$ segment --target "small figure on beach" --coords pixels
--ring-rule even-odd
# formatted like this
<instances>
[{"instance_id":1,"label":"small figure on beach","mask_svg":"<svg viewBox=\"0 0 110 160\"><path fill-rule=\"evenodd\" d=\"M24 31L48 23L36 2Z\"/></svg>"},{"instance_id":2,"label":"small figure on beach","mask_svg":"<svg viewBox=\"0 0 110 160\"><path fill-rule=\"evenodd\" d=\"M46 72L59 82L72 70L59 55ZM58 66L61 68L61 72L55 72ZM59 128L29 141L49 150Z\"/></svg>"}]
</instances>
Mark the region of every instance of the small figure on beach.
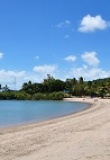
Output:
<instances>
[{"instance_id":1,"label":"small figure on beach","mask_svg":"<svg viewBox=\"0 0 110 160\"><path fill-rule=\"evenodd\" d=\"M95 97L94 102L98 102L98 98L96 98Z\"/></svg>"}]
</instances>

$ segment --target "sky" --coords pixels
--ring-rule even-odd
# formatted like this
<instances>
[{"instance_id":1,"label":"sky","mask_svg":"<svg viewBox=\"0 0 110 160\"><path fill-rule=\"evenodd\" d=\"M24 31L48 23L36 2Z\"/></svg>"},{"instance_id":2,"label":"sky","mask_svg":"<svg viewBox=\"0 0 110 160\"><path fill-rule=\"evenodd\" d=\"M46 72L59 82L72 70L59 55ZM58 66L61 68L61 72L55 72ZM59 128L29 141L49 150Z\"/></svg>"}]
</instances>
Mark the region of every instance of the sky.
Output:
<instances>
[{"instance_id":1,"label":"sky","mask_svg":"<svg viewBox=\"0 0 110 160\"><path fill-rule=\"evenodd\" d=\"M64 80L64 81L68 78L75 78L77 79L82 76L85 81L90 80L102 78L110 77L110 16L109 12L110 0L0 0L0 83L2 87L6 85L11 89L20 89L23 83L30 80L34 83L35 82L42 82L44 78L46 78L48 73L54 77L54 78Z\"/></svg>"}]
</instances>

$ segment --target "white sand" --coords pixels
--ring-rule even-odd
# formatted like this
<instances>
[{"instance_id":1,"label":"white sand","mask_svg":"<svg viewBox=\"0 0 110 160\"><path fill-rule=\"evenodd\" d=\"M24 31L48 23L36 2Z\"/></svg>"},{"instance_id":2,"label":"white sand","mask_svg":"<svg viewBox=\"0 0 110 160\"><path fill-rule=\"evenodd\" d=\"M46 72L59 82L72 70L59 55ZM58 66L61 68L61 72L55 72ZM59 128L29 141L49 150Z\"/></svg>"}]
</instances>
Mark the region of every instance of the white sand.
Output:
<instances>
[{"instance_id":1,"label":"white sand","mask_svg":"<svg viewBox=\"0 0 110 160\"><path fill-rule=\"evenodd\" d=\"M72 115L41 123L37 124L33 124L29 125L6 129L0 129L0 160L110 160L110 100L104 99L100 99L94 102L94 99L90 99L84 98L86 99L73 98L72 101L81 101L93 103L92 107L79 113Z\"/></svg>"}]
</instances>

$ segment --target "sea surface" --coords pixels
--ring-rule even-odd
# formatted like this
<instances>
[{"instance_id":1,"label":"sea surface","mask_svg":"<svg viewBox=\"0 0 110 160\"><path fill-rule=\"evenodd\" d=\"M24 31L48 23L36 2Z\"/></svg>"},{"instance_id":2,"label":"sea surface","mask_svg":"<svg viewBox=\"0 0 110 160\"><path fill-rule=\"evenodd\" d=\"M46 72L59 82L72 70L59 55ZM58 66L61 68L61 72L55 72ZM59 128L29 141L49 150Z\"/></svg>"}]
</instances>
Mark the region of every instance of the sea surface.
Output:
<instances>
[{"instance_id":1,"label":"sea surface","mask_svg":"<svg viewBox=\"0 0 110 160\"><path fill-rule=\"evenodd\" d=\"M33 101L25 100L21 101L13 100L0 100L0 127L6 127L16 125L25 124L23 123L39 122L62 116L71 114L85 109L89 107L89 104L85 103L74 102L66 101Z\"/></svg>"}]
</instances>

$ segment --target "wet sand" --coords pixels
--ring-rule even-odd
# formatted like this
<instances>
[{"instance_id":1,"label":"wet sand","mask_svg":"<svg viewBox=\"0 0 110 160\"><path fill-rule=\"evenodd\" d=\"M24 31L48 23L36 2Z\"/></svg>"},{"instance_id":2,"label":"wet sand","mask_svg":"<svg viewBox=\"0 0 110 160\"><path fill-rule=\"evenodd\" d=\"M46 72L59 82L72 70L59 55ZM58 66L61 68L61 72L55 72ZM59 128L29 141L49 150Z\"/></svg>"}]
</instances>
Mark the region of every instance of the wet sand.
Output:
<instances>
[{"instance_id":1,"label":"wet sand","mask_svg":"<svg viewBox=\"0 0 110 160\"><path fill-rule=\"evenodd\" d=\"M68 100L91 103L92 105L90 108L79 113L55 119L40 123L36 124L32 124L4 129L0 129L0 160L110 160L110 99L101 99L81 98L73 98Z\"/></svg>"}]
</instances>

